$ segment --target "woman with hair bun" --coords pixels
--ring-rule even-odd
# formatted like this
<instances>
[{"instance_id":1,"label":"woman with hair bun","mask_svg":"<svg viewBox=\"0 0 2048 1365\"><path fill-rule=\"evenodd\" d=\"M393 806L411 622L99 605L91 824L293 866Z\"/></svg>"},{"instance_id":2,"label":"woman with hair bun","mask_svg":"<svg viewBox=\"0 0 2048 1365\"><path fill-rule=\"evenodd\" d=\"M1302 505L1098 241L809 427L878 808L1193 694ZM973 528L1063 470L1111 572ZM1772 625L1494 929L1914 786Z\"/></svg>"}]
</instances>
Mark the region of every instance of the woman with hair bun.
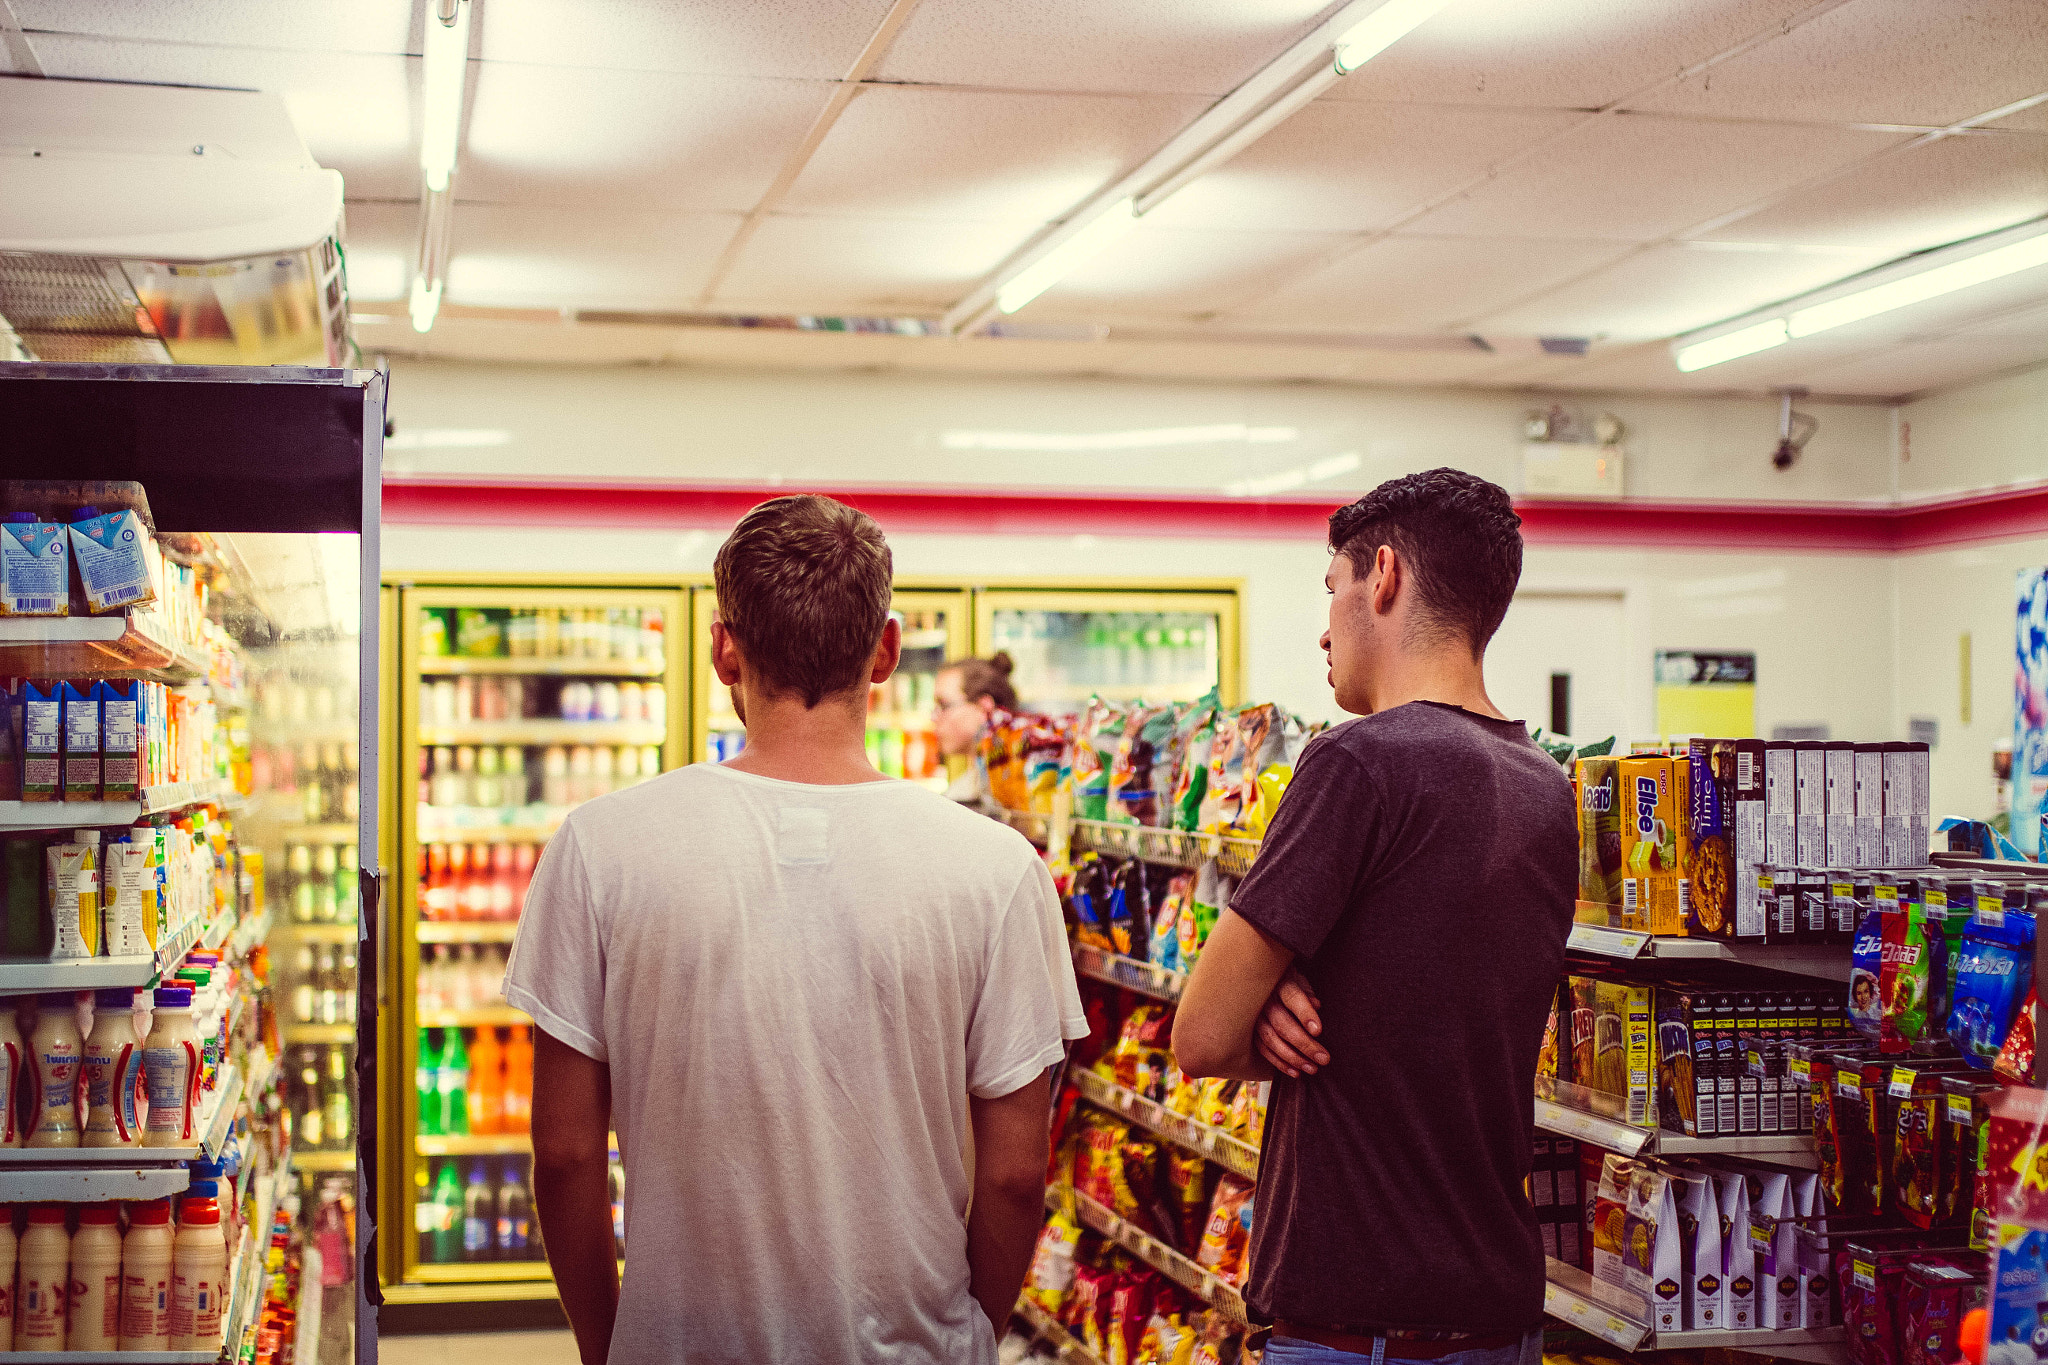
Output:
<instances>
[{"instance_id":1,"label":"woman with hair bun","mask_svg":"<svg viewBox=\"0 0 2048 1365\"><path fill-rule=\"evenodd\" d=\"M972 756L991 714L998 709L1014 712L1022 709L1010 679L1015 665L1009 653L1000 651L988 659L971 658L948 663L936 674L934 724L942 754ZM972 766L947 789L947 795L958 802L978 803L984 795L982 774L979 766Z\"/></svg>"}]
</instances>

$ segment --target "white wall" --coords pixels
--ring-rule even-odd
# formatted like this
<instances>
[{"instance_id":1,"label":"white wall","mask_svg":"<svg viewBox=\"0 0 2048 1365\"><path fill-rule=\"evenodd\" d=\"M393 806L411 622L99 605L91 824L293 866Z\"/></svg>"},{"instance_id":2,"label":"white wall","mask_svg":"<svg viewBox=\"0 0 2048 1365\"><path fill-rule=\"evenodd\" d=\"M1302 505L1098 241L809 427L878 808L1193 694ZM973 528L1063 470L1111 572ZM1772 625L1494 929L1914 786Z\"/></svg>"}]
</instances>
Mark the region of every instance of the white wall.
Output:
<instances>
[{"instance_id":1,"label":"white wall","mask_svg":"<svg viewBox=\"0 0 2048 1365\"><path fill-rule=\"evenodd\" d=\"M1899 492L1910 500L2048 479L2048 365L1940 394L1902 406L1899 415L1904 428L1899 473Z\"/></svg>"},{"instance_id":2,"label":"white wall","mask_svg":"<svg viewBox=\"0 0 2048 1365\"><path fill-rule=\"evenodd\" d=\"M1219 490L1236 481L1298 469L1326 457L1357 452L1358 467L1314 486L1321 492L1365 491L1389 477L1447 464L1465 468L1519 492L1522 414L1550 402L1497 393L1264 384L1190 384L1100 379L1039 379L682 369L528 367L397 361L392 370L391 412L399 434L385 467L395 474L812 484ZM1797 467L1781 473L1769 464L1779 421L1775 404L1753 400L1616 395L1577 402L1589 415L1611 410L1627 424L1628 494L1654 499L1802 501L1880 500L1890 495L1890 410L1868 405L1814 405L1822 426ZM1230 424L1296 430L1298 439L1260 444L1232 441L1151 450L1022 454L945 448L945 431L1091 433ZM476 448L405 449L402 444L434 431L503 431L506 443Z\"/></svg>"}]
</instances>

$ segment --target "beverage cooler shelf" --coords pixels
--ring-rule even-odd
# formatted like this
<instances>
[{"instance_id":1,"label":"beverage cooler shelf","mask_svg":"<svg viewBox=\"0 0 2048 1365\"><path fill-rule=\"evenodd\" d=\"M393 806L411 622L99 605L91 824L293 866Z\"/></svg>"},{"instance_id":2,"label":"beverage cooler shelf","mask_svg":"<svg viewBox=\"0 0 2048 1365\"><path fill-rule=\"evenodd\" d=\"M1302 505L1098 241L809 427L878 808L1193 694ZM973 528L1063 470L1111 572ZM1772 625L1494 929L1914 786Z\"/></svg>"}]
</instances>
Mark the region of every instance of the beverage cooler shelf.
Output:
<instances>
[{"instance_id":1,"label":"beverage cooler shelf","mask_svg":"<svg viewBox=\"0 0 2048 1365\"><path fill-rule=\"evenodd\" d=\"M356 1164L356 1154L352 1151L293 1152L291 1159L291 1167L294 1171L310 1173L337 1173L354 1171Z\"/></svg>"},{"instance_id":2,"label":"beverage cooler shelf","mask_svg":"<svg viewBox=\"0 0 2048 1365\"><path fill-rule=\"evenodd\" d=\"M416 1154L427 1157L509 1155L523 1155L531 1152L530 1133L494 1135L415 1136L414 1143Z\"/></svg>"},{"instance_id":3,"label":"beverage cooler shelf","mask_svg":"<svg viewBox=\"0 0 2048 1365\"><path fill-rule=\"evenodd\" d=\"M311 1045L347 1045L356 1041L356 1026L352 1024L317 1024L295 1023L284 1026L283 1041L288 1046Z\"/></svg>"},{"instance_id":4,"label":"beverage cooler shelf","mask_svg":"<svg viewBox=\"0 0 2048 1365\"><path fill-rule=\"evenodd\" d=\"M359 939L359 929L355 923L289 923L279 926L279 931L303 942L341 944L356 943Z\"/></svg>"},{"instance_id":5,"label":"beverage cooler shelf","mask_svg":"<svg viewBox=\"0 0 2048 1365\"><path fill-rule=\"evenodd\" d=\"M509 943L514 940L519 922L513 921L428 922L417 924L416 937L420 943Z\"/></svg>"},{"instance_id":6,"label":"beverage cooler shelf","mask_svg":"<svg viewBox=\"0 0 2048 1365\"><path fill-rule=\"evenodd\" d=\"M0 828L25 829L61 829L103 827L135 823L146 815L166 813L205 803L231 804L240 800L231 782L220 779L205 779L143 788L137 801L48 802L0 801Z\"/></svg>"},{"instance_id":7,"label":"beverage cooler shelf","mask_svg":"<svg viewBox=\"0 0 2048 1365\"><path fill-rule=\"evenodd\" d=\"M520 720L514 721L465 722L453 724L421 724L418 737L422 744L439 746L460 745L536 746L602 744L654 745L664 742L667 727L660 723L609 721Z\"/></svg>"},{"instance_id":8,"label":"beverage cooler shelf","mask_svg":"<svg viewBox=\"0 0 2048 1365\"><path fill-rule=\"evenodd\" d=\"M1849 981L1852 963L1849 943L1761 944L1683 937L1653 936L1645 932L1615 929L1589 924L1574 924L1568 934L1568 951L1621 960L1653 959L1680 961L1714 960L1736 962L1755 967L1842 982Z\"/></svg>"},{"instance_id":9,"label":"beverage cooler shelf","mask_svg":"<svg viewBox=\"0 0 2048 1365\"><path fill-rule=\"evenodd\" d=\"M189 1183L187 1163L202 1157L217 1159L229 1136L244 1093L243 1078L232 1064L223 1072L202 1113L201 1141L193 1146L136 1148L34 1148L0 1149L0 1202L93 1202L113 1199L130 1200L158 1198L183 1192ZM270 1069L265 1062L259 1087Z\"/></svg>"},{"instance_id":10,"label":"beverage cooler shelf","mask_svg":"<svg viewBox=\"0 0 2048 1365\"><path fill-rule=\"evenodd\" d=\"M666 670L661 659L598 659L574 657L492 657L422 656L418 670L425 675L491 675L597 677L661 677Z\"/></svg>"},{"instance_id":11,"label":"beverage cooler shelf","mask_svg":"<svg viewBox=\"0 0 2048 1365\"><path fill-rule=\"evenodd\" d=\"M74 617L0 618L0 674L39 677L134 677L175 685L206 677L208 670L205 660L180 651L174 643L157 638L139 623L146 619L133 616Z\"/></svg>"},{"instance_id":12,"label":"beverage cooler shelf","mask_svg":"<svg viewBox=\"0 0 2048 1365\"><path fill-rule=\"evenodd\" d=\"M425 1028L451 1028L517 1026L531 1023L530 1018L523 1012L508 1006L498 1006L457 1010L421 1010L418 1014L418 1026Z\"/></svg>"}]
</instances>

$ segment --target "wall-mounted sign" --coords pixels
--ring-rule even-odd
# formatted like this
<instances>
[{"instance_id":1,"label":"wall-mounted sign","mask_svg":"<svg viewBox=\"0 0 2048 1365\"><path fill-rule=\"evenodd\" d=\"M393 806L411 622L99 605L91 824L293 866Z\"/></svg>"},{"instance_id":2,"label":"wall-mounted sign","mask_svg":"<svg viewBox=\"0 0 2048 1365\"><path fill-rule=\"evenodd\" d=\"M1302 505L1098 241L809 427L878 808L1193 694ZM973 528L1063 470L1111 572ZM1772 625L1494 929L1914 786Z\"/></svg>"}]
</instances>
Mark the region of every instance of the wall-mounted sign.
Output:
<instances>
[{"instance_id":1,"label":"wall-mounted sign","mask_svg":"<svg viewBox=\"0 0 2048 1365\"><path fill-rule=\"evenodd\" d=\"M1703 735L1724 738L1753 738L1756 732L1755 705L1756 655L1747 652L1658 650L1655 655L1657 728L1661 736Z\"/></svg>"}]
</instances>

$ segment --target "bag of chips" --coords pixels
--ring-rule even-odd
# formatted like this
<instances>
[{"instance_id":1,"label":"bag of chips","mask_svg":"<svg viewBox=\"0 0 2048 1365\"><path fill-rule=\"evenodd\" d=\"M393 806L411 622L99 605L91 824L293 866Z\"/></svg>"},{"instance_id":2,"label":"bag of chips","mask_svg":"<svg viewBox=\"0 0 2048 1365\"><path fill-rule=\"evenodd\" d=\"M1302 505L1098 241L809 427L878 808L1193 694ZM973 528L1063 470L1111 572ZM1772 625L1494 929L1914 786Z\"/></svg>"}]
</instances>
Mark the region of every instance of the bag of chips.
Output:
<instances>
[{"instance_id":1,"label":"bag of chips","mask_svg":"<svg viewBox=\"0 0 2048 1365\"><path fill-rule=\"evenodd\" d=\"M1241 1335L1237 1328L1219 1313L1212 1310L1203 1315L1201 1323L1196 1329L1196 1339L1190 1365L1236 1365L1240 1358Z\"/></svg>"},{"instance_id":2,"label":"bag of chips","mask_svg":"<svg viewBox=\"0 0 2048 1365\"><path fill-rule=\"evenodd\" d=\"M1171 1084L1167 1098L1163 1103L1169 1111L1184 1117L1193 1118L1199 1111L1203 1081L1181 1073L1176 1065L1170 1077Z\"/></svg>"},{"instance_id":3,"label":"bag of chips","mask_svg":"<svg viewBox=\"0 0 2048 1365\"><path fill-rule=\"evenodd\" d=\"M1138 1088L1140 1061L1149 1052L1165 1053L1169 1047L1172 1016L1165 1005L1147 1002L1135 1005L1125 1017L1116 1042L1109 1054L1096 1064L1096 1070L1118 1084L1133 1089Z\"/></svg>"},{"instance_id":4,"label":"bag of chips","mask_svg":"<svg viewBox=\"0 0 2048 1365\"><path fill-rule=\"evenodd\" d=\"M1070 770L1073 789L1073 815L1077 818L1102 820L1107 799L1109 776L1099 737L1113 711L1111 705L1098 697L1090 699L1074 732ZM1115 736L1110 736L1110 746L1113 752Z\"/></svg>"},{"instance_id":5,"label":"bag of chips","mask_svg":"<svg viewBox=\"0 0 2048 1365\"><path fill-rule=\"evenodd\" d=\"M1208 1184L1208 1162L1198 1154L1175 1148L1167 1153L1165 1173L1166 1185L1175 1216L1173 1241L1179 1250L1190 1255L1199 1248L1206 1226L1211 1194Z\"/></svg>"},{"instance_id":6,"label":"bag of chips","mask_svg":"<svg viewBox=\"0 0 2048 1365\"><path fill-rule=\"evenodd\" d=\"M1183 906L1178 925L1178 955L1180 972L1192 972L1234 885L1234 880L1218 872L1214 859L1204 863L1194 880L1192 892Z\"/></svg>"},{"instance_id":7,"label":"bag of chips","mask_svg":"<svg viewBox=\"0 0 2048 1365\"><path fill-rule=\"evenodd\" d=\"M1055 1212L1042 1228L1027 1275L1024 1293L1026 1297L1057 1317L1074 1283L1076 1271L1075 1254L1081 1231L1078 1223L1062 1212Z\"/></svg>"},{"instance_id":8,"label":"bag of chips","mask_svg":"<svg viewBox=\"0 0 2048 1365\"><path fill-rule=\"evenodd\" d=\"M1115 952L1108 917L1109 888L1105 885L1106 871L1099 857L1092 852L1084 854L1075 867L1067 902L1075 917L1075 939L1079 944Z\"/></svg>"},{"instance_id":9,"label":"bag of chips","mask_svg":"<svg viewBox=\"0 0 2048 1365\"><path fill-rule=\"evenodd\" d=\"M1067 764L1070 746L1059 722L1045 716L1032 716L1025 732L1022 770L1025 789L1023 810L1049 816Z\"/></svg>"},{"instance_id":10,"label":"bag of chips","mask_svg":"<svg viewBox=\"0 0 2048 1365\"><path fill-rule=\"evenodd\" d=\"M1194 1115L1197 1120L1216 1128L1227 1128L1238 1082L1230 1078L1216 1077L1203 1080L1198 1107Z\"/></svg>"},{"instance_id":11,"label":"bag of chips","mask_svg":"<svg viewBox=\"0 0 2048 1365\"><path fill-rule=\"evenodd\" d=\"M1930 933L1924 904L1917 896L1900 904L1899 910L1883 915L1884 954L1879 976L1879 992L1882 1006L1880 1040L1890 1050L1905 1051L1927 1032L1933 950L1929 946Z\"/></svg>"},{"instance_id":12,"label":"bag of chips","mask_svg":"<svg viewBox=\"0 0 2048 1365\"><path fill-rule=\"evenodd\" d=\"M1994 1073L2017 1085L2032 1086L2036 1041L2038 982L2031 986L1993 1065Z\"/></svg>"},{"instance_id":13,"label":"bag of chips","mask_svg":"<svg viewBox=\"0 0 2048 1365\"><path fill-rule=\"evenodd\" d=\"M2003 914L2000 924L1974 922L1966 929L1958 950L1956 980L1946 1031L1970 1064L1987 1070L1995 1060L2032 981L2035 922L2031 913L2015 911Z\"/></svg>"},{"instance_id":14,"label":"bag of chips","mask_svg":"<svg viewBox=\"0 0 2048 1365\"><path fill-rule=\"evenodd\" d=\"M1163 1314L1156 1308L1141 1341L1136 1365L1187 1365L1191 1361L1194 1342L1192 1330L1183 1324L1179 1313Z\"/></svg>"},{"instance_id":15,"label":"bag of chips","mask_svg":"<svg viewBox=\"0 0 2048 1365\"><path fill-rule=\"evenodd\" d=\"M1235 714L1219 717L1209 759L1207 786L1198 809L1197 830L1203 833L1229 833L1235 825L1242 810L1242 774L1244 758L1244 737Z\"/></svg>"},{"instance_id":16,"label":"bag of chips","mask_svg":"<svg viewBox=\"0 0 2048 1365\"><path fill-rule=\"evenodd\" d=\"M1138 707L1127 715L1124 728L1112 757L1105 818L1113 822L1143 825L1157 825L1160 808L1154 786L1153 772L1163 750L1169 746L1175 721L1172 707L1150 708Z\"/></svg>"},{"instance_id":17,"label":"bag of chips","mask_svg":"<svg viewBox=\"0 0 2048 1365\"><path fill-rule=\"evenodd\" d=\"M1082 1339L1083 1344L1099 1356L1104 1352L1109 1330L1109 1315L1111 1288L1114 1278L1113 1274L1091 1267L1078 1268L1067 1326Z\"/></svg>"},{"instance_id":18,"label":"bag of chips","mask_svg":"<svg viewBox=\"0 0 2048 1365\"><path fill-rule=\"evenodd\" d=\"M1105 1365L1134 1365L1142 1338L1152 1313L1152 1304L1157 1277L1151 1271L1132 1271L1119 1276L1111 1291L1110 1310L1110 1331L1106 1345Z\"/></svg>"},{"instance_id":19,"label":"bag of chips","mask_svg":"<svg viewBox=\"0 0 2048 1365\"><path fill-rule=\"evenodd\" d=\"M1883 928L1888 914L1872 909L1864 917L1853 944L1848 1010L1849 1019L1856 1031L1874 1043L1881 1034L1882 1010L1880 1006L1880 990L1883 955Z\"/></svg>"},{"instance_id":20,"label":"bag of chips","mask_svg":"<svg viewBox=\"0 0 2048 1365\"><path fill-rule=\"evenodd\" d=\"M1154 1235L1159 1235L1154 1216L1154 1197L1159 1181L1160 1143L1145 1130L1127 1128L1120 1155L1122 1159L1110 1168L1108 1186L1111 1199L1105 1203L1112 1213Z\"/></svg>"},{"instance_id":21,"label":"bag of chips","mask_svg":"<svg viewBox=\"0 0 2048 1365\"><path fill-rule=\"evenodd\" d=\"M1262 1080L1240 1084L1227 1121L1223 1126L1234 1136L1251 1146L1258 1146L1261 1140L1265 1120L1269 1082Z\"/></svg>"},{"instance_id":22,"label":"bag of chips","mask_svg":"<svg viewBox=\"0 0 2048 1365\"><path fill-rule=\"evenodd\" d=\"M1242 1277L1253 1214L1253 1187L1251 1182L1227 1173L1219 1182L1196 1259L1197 1263L1228 1283L1237 1284Z\"/></svg>"},{"instance_id":23,"label":"bag of chips","mask_svg":"<svg viewBox=\"0 0 2048 1365\"><path fill-rule=\"evenodd\" d=\"M1113 868L1108 875L1109 890L1108 929L1112 947L1119 954L1143 960L1149 951L1153 926L1149 879L1144 862L1132 858Z\"/></svg>"},{"instance_id":24,"label":"bag of chips","mask_svg":"<svg viewBox=\"0 0 2048 1365\"><path fill-rule=\"evenodd\" d=\"M1180 970L1178 949L1179 919L1189 891L1188 878L1183 875L1174 877L1169 884L1167 893L1154 913L1151 937L1149 960L1155 965L1169 971Z\"/></svg>"},{"instance_id":25,"label":"bag of chips","mask_svg":"<svg viewBox=\"0 0 2048 1365\"><path fill-rule=\"evenodd\" d=\"M1208 786L1210 765L1220 714L1213 691L1191 709L1182 722L1187 728L1186 740L1178 757L1173 783L1170 822L1175 829L1190 832L1199 830L1202 805Z\"/></svg>"}]
</instances>

